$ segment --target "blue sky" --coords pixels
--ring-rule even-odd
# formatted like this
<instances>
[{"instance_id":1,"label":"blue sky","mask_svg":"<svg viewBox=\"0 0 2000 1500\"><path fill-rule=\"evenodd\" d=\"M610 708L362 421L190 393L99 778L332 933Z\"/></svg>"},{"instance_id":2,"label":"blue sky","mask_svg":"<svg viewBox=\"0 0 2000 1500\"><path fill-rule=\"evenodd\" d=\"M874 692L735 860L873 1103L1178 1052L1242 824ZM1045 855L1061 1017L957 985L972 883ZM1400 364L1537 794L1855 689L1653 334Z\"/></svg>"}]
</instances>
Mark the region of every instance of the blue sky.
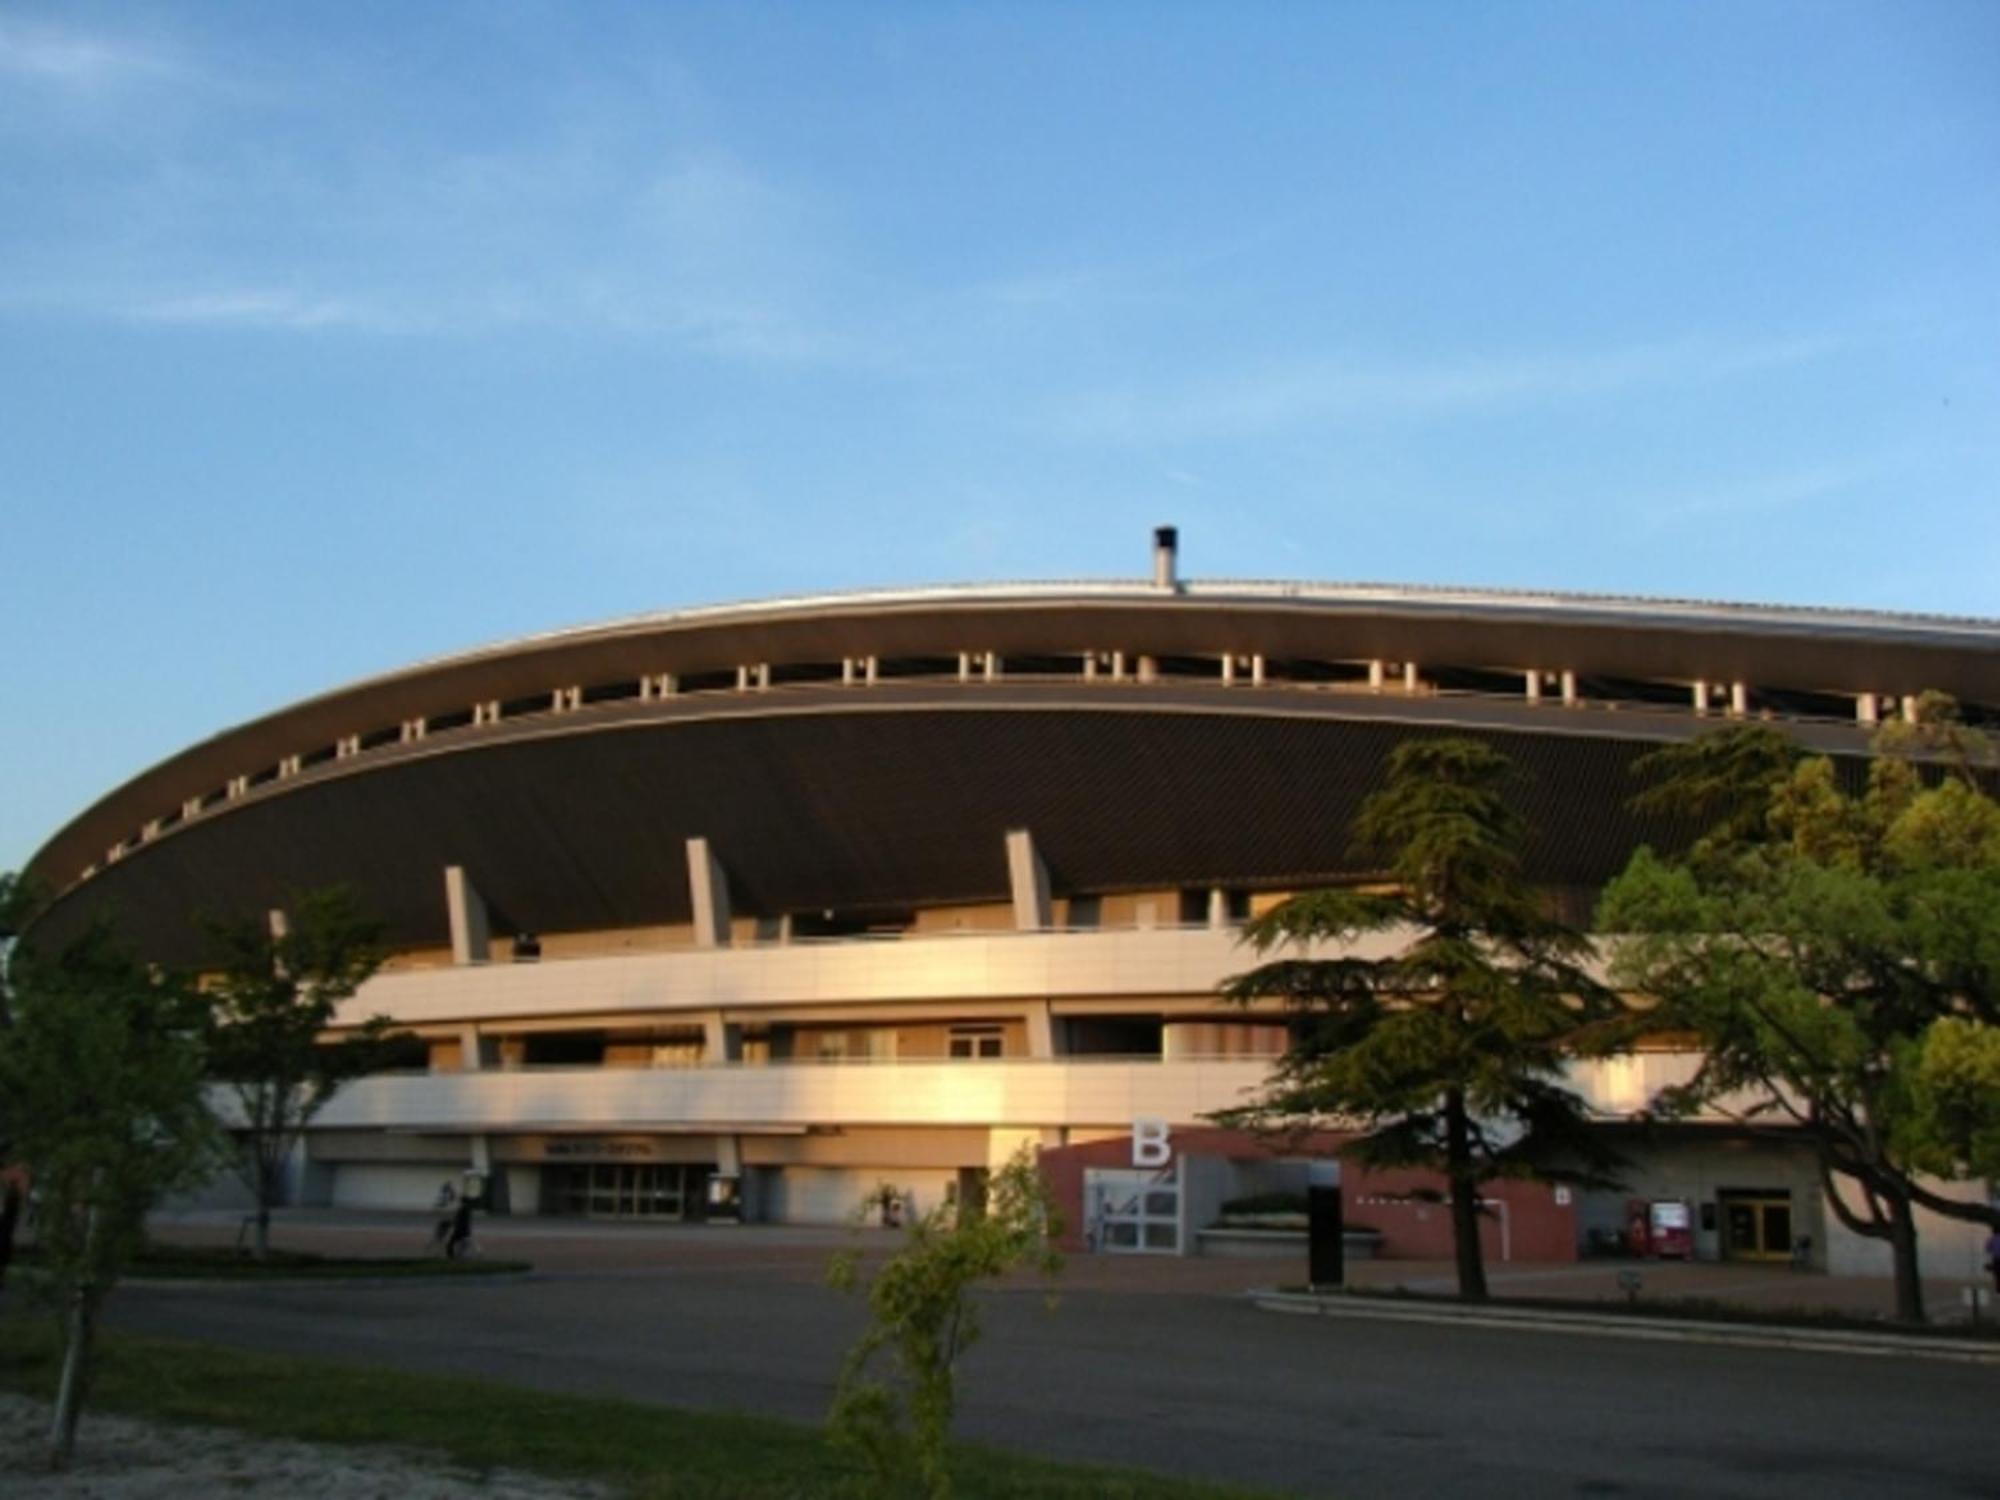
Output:
<instances>
[{"instance_id":1,"label":"blue sky","mask_svg":"<svg viewBox=\"0 0 2000 1500\"><path fill-rule=\"evenodd\" d=\"M1190 575L1449 582L2000 613L2000 4L1966 3L955 5L0 4L0 511L7 545L0 869L126 775L226 725L352 678L495 638L678 604L880 583L1139 574L1151 524L1178 522Z\"/></svg>"}]
</instances>

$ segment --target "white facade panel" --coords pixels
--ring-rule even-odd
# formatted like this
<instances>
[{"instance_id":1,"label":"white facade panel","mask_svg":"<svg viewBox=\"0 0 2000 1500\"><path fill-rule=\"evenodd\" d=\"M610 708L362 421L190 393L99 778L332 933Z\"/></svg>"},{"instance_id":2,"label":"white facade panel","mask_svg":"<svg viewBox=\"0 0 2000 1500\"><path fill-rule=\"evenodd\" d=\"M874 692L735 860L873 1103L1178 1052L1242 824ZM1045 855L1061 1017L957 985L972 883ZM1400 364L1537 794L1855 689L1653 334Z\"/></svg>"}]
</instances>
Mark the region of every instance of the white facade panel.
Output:
<instances>
[{"instance_id":1,"label":"white facade panel","mask_svg":"<svg viewBox=\"0 0 2000 1500\"><path fill-rule=\"evenodd\" d=\"M368 1209L428 1210L435 1207L441 1185L448 1183L458 1186L463 1164L349 1163L334 1167L330 1203L337 1208Z\"/></svg>"}]
</instances>

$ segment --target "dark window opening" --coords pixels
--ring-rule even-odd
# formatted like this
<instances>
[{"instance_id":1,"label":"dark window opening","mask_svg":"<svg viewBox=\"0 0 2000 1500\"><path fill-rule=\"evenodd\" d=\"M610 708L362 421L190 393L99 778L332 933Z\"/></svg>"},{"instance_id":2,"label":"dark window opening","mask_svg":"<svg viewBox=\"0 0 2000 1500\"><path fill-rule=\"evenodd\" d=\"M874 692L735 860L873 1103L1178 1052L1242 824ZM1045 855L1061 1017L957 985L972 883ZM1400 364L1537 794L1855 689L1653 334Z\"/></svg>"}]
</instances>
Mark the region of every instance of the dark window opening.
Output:
<instances>
[{"instance_id":1,"label":"dark window opening","mask_svg":"<svg viewBox=\"0 0 2000 1500\"><path fill-rule=\"evenodd\" d=\"M474 718L473 711L469 708L430 716L425 721L426 734L445 733L472 726Z\"/></svg>"},{"instance_id":2,"label":"dark window opening","mask_svg":"<svg viewBox=\"0 0 2000 1500\"><path fill-rule=\"evenodd\" d=\"M772 685L811 684L838 682L843 679L843 665L838 662L811 662L805 663L774 664L771 668Z\"/></svg>"},{"instance_id":3,"label":"dark window opening","mask_svg":"<svg viewBox=\"0 0 2000 1500\"><path fill-rule=\"evenodd\" d=\"M1124 1056L1157 1057L1161 1054L1163 1026L1160 1016L1081 1016L1068 1018L1064 1024L1068 1054L1078 1056Z\"/></svg>"},{"instance_id":4,"label":"dark window opening","mask_svg":"<svg viewBox=\"0 0 2000 1500\"><path fill-rule=\"evenodd\" d=\"M932 677L957 677L959 670L959 659L955 656L907 656L879 658L877 666L878 679ZM979 654L974 653L972 668L975 676L983 672L983 662Z\"/></svg>"},{"instance_id":5,"label":"dark window opening","mask_svg":"<svg viewBox=\"0 0 2000 1500\"><path fill-rule=\"evenodd\" d=\"M1483 668L1448 666L1425 670L1425 675L1438 692L1520 697L1525 695L1527 674L1523 672L1507 672Z\"/></svg>"},{"instance_id":6,"label":"dark window opening","mask_svg":"<svg viewBox=\"0 0 2000 1500\"><path fill-rule=\"evenodd\" d=\"M914 925L914 913L908 909L871 911L825 911L793 914L793 931L794 938L830 938L900 934Z\"/></svg>"},{"instance_id":7,"label":"dark window opening","mask_svg":"<svg viewBox=\"0 0 2000 1500\"><path fill-rule=\"evenodd\" d=\"M253 788L267 784L276 780L279 774L279 766L273 765L261 769L248 777L248 785Z\"/></svg>"},{"instance_id":8,"label":"dark window opening","mask_svg":"<svg viewBox=\"0 0 2000 1500\"><path fill-rule=\"evenodd\" d=\"M359 748L364 752L400 742L401 738L401 726L386 726L368 732L359 737Z\"/></svg>"},{"instance_id":9,"label":"dark window opening","mask_svg":"<svg viewBox=\"0 0 2000 1500\"><path fill-rule=\"evenodd\" d=\"M500 704L499 713L502 720L550 712L553 704L553 693L543 693L506 700Z\"/></svg>"},{"instance_id":10,"label":"dark window opening","mask_svg":"<svg viewBox=\"0 0 2000 1500\"><path fill-rule=\"evenodd\" d=\"M333 745L326 745L306 753L300 757L301 768L306 769L329 762L337 758L337 747Z\"/></svg>"},{"instance_id":11,"label":"dark window opening","mask_svg":"<svg viewBox=\"0 0 2000 1500\"><path fill-rule=\"evenodd\" d=\"M1858 716L1854 697L1802 690L1757 688L1749 693L1749 709L1752 714L1768 713L1787 718L1807 718L1854 722ZM1726 705L1726 695L1721 702Z\"/></svg>"},{"instance_id":12,"label":"dark window opening","mask_svg":"<svg viewBox=\"0 0 2000 1500\"><path fill-rule=\"evenodd\" d=\"M1295 658L1275 658L1266 660L1266 679L1307 684L1344 685L1365 685L1368 681L1368 665L1361 662Z\"/></svg>"},{"instance_id":13,"label":"dark window opening","mask_svg":"<svg viewBox=\"0 0 2000 1500\"><path fill-rule=\"evenodd\" d=\"M1222 668L1220 657L1163 655L1155 657L1155 672L1158 677L1220 681Z\"/></svg>"},{"instance_id":14,"label":"dark window opening","mask_svg":"<svg viewBox=\"0 0 2000 1500\"><path fill-rule=\"evenodd\" d=\"M734 691L738 685L738 676L736 670L732 668L701 671L682 675L678 682L678 691L685 694L694 694L719 691Z\"/></svg>"},{"instance_id":15,"label":"dark window opening","mask_svg":"<svg viewBox=\"0 0 2000 1500\"><path fill-rule=\"evenodd\" d=\"M523 1063L529 1066L602 1066L605 1057L606 1035L603 1031L577 1031L570 1032L530 1033L524 1038Z\"/></svg>"},{"instance_id":16,"label":"dark window opening","mask_svg":"<svg viewBox=\"0 0 2000 1500\"><path fill-rule=\"evenodd\" d=\"M580 703L586 705L635 699L641 696L641 683L637 678L583 686L580 695Z\"/></svg>"},{"instance_id":17,"label":"dark window opening","mask_svg":"<svg viewBox=\"0 0 2000 1500\"><path fill-rule=\"evenodd\" d=\"M1654 680L1595 676L1578 678L1578 691L1582 699L1615 705L1626 704L1647 708L1658 707L1691 711L1693 706L1692 685Z\"/></svg>"},{"instance_id":18,"label":"dark window opening","mask_svg":"<svg viewBox=\"0 0 2000 1500\"><path fill-rule=\"evenodd\" d=\"M1102 925L1102 897L1095 895L1079 895L1068 898L1066 925L1073 928L1096 928Z\"/></svg>"},{"instance_id":19,"label":"dark window opening","mask_svg":"<svg viewBox=\"0 0 2000 1500\"><path fill-rule=\"evenodd\" d=\"M1012 677L1038 677L1075 678L1082 674L1084 657L1079 654L1034 654L1003 657L1002 668L1005 675ZM983 670L983 665L975 659L975 670Z\"/></svg>"},{"instance_id":20,"label":"dark window opening","mask_svg":"<svg viewBox=\"0 0 2000 1500\"><path fill-rule=\"evenodd\" d=\"M219 805L227 800L227 787L214 789L203 796L198 801L199 808L204 811Z\"/></svg>"}]
</instances>

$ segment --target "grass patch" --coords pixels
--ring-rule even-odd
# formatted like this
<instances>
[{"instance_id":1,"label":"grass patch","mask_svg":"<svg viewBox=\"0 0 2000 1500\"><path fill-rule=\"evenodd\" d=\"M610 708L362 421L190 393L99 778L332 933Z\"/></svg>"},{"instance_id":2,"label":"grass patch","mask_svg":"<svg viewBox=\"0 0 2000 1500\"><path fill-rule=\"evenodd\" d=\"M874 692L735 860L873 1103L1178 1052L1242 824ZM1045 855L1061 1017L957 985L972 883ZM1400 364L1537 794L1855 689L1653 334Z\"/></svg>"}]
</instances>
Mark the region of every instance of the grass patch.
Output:
<instances>
[{"instance_id":1,"label":"grass patch","mask_svg":"<svg viewBox=\"0 0 2000 1500\"><path fill-rule=\"evenodd\" d=\"M504 1468L607 1482L642 1500L768 1500L867 1494L860 1472L830 1449L818 1429L762 1417L692 1412L605 1398L546 1395L496 1383L345 1365L174 1340L105 1334L91 1407L157 1420L231 1428L259 1435L330 1443L398 1446L479 1471ZM1204 1485L1134 1471L1064 1464L963 1444L954 1449L953 1470L958 1496L1050 1500L1252 1500L1258 1492ZM58 1346L46 1319L0 1319L0 1387L46 1400L55 1388Z\"/></svg>"},{"instance_id":2,"label":"grass patch","mask_svg":"<svg viewBox=\"0 0 2000 1500\"><path fill-rule=\"evenodd\" d=\"M273 1249L263 1262L234 1247L151 1244L144 1247L123 1273L132 1278L249 1281L315 1279L382 1279L475 1277L527 1272L533 1268L529 1261L503 1259L424 1257L335 1257L300 1251ZM15 1264L31 1270L42 1264L38 1250L30 1244L17 1250Z\"/></svg>"},{"instance_id":3,"label":"grass patch","mask_svg":"<svg viewBox=\"0 0 2000 1500\"><path fill-rule=\"evenodd\" d=\"M1623 1316L1664 1321L1697 1321L1782 1331L1801 1329L1907 1335L1950 1341L2000 1341L2000 1325L1992 1322L1909 1325L1891 1319L1812 1309L1760 1309L1709 1298L1650 1299L1642 1296L1634 1302L1623 1298L1574 1299L1497 1296L1474 1302L1451 1293L1427 1292L1400 1287L1350 1287L1320 1295L1512 1311L1532 1311ZM1313 1289L1296 1284L1281 1289L1306 1295Z\"/></svg>"}]
</instances>

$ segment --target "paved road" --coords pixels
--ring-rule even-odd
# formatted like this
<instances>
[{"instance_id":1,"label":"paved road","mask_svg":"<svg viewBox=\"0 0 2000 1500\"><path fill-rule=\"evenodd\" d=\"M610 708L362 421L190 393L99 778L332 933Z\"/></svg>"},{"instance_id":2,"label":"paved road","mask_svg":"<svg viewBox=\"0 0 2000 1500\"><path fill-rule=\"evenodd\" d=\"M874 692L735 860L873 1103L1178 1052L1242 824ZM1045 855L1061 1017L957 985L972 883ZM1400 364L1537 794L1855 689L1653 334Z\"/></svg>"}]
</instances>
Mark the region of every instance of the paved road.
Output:
<instances>
[{"instance_id":1,"label":"paved road","mask_svg":"<svg viewBox=\"0 0 2000 1500\"><path fill-rule=\"evenodd\" d=\"M1542 1333L1287 1317L1257 1312L1235 1298L1175 1291L1139 1296L1099 1287L1067 1291L1052 1314L1036 1292L1003 1292L987 1299L989 1336L967 1363L962 1421L964 1435L1068 1458L1107 1461L1357 1500L1437 1495L1791 1497L2000 1496L2000 1370L1935 1362L1624 1341ZM499 1379L545 1390L613 1394L677 1405L755 1410L812 1422L823 1416L838 1356L860 1325L857 1305L814 1284L817 1255L744 1243L741 1257L704 1257L681 1265L569 1271L498 1285L122 1289L111 1318L127 1328Z\"/></svg>"}]
</instances>

